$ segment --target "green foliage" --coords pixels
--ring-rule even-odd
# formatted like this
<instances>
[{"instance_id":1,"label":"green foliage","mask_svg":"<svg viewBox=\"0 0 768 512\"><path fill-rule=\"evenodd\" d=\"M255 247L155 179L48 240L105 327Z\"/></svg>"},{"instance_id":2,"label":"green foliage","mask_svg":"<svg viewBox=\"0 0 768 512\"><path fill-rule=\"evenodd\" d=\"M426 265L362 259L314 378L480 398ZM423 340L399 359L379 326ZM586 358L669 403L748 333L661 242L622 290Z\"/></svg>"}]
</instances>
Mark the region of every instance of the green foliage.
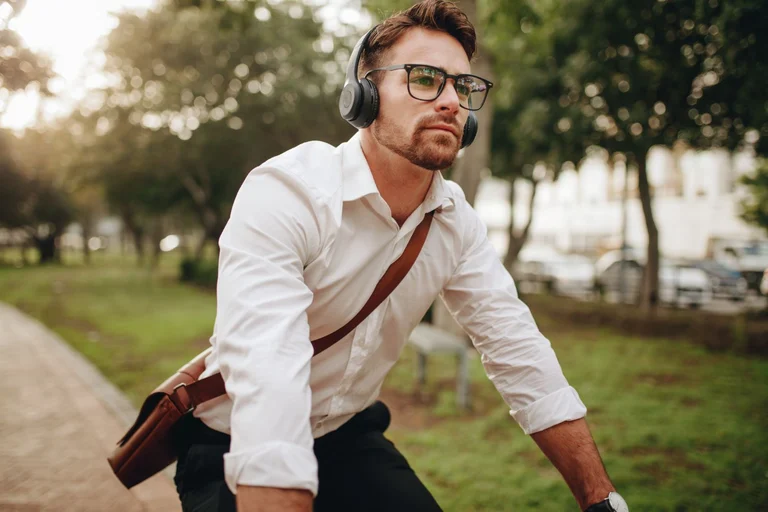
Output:
<instances>
[{"instance_id":1,"label":"green foliage","mask_svg":"<svg viewBox=\"0 0 768 512\"><path fill-rule=\"evenodd\" d=\"M768 104L765 84L768 80L768 40L765 36L768 31L768 17L765 3L753 0L728 0L719 3L719 9L715 12L710 31L715 27L721 43L716 54L711 58L717 58L715 65L721 62L727 73L719 76L719 82L711 87L704 98L709 104L709 109L717 103L721 112L725 106L729 110L733 125L739 135L746 134L746 130L750 128L757 130L760 136L755 145L758 153L762 155L768 154Z\"/></svg>"},{"instance_id":2,"label":"green foliage","mask_svg":"<svg viewBox=\"0 0 768 512\"><path fill-rule=\"evenodd\" d=\"M228 216L233 198L248 171L271 157L312 138L338 144L352 132L337 114L337 95L343 79L342 65L331 52L316 51L320 38L341 50L340 41L322 33L311 8L292 1L273 5L259 3L203 2L171 2L145 15L121 14L118 25L107 38L105 71L116 80L100 96L101 107L79 122L89 132L89 152L99 155L88 164L103 181L110 204L140 232L147 219L164 212L197 222L208 239L217 239ZM253 17L254 6L258 6L258 19Z\"/></svg>"},{"instance_id":3,"label":"green foliage","mask_svg":"<svg viewBox=\"0 0 768 512\"><path fill-rule=\"evenodd\" d=\"M60 186L50 180L44 169L29 168L30 162L26 161L24 154L18 155L17 139L11 135L0 132L0 150L5 147L7 151L0 151L0 213L0 227L24 230L31 238L40 239L58 235L73 218L73 210L71 202L67 194Z\"/></svg>"},{"instance_id":4,"label":"green foliage","mask_svg":"<svg viewBox=\"0 0 768 512\"><path fill-rule=\"evenodd\" d=\"M203 259L189 258L184 258L181 262L179 268L179 277L180 281L194 284L209 288L215 289L218 275L218 266L217 262Z\"/></svg>"},{"instance_id":5,"label":"green foliage","mask_svg":"<svg viewBox=\"0 0 768 512\"><path fill-rule=\"evenodd\" d=\"M653 145L671 146L681 140L698 149L721 147L732 149L745 142L756 142L757 131L768 131L765 111L768 100L765 84L767 62L763 34L768 12L765 2L745 0L733 4L711 0L653 1L626 2L622 0L554 2L531 2L524 0L490 0L495 8L489 22L489 37L508 85L499 80L502 101L506 96L508 112L498 111L501 126L496 129L496 146L507 150L500 159L507 161L535 148L541 139L545 150L576 150L595 143L612 154L623 153L638 171L639 190L648 233L648 263L643 289L643 305L652 305L658 289L658 231L655 224L646 169L646 154ZM553 137L547 145L547 132ZM516 170L519 166L505 165Z\"/></svg>"},{"instance_id":6,"label":"green foliage","mask_svg":"<svg viewBox=\"0 0 768 512\"><path fill-rule=\"evenodd\" d=\"M741 217L747 222L763 228L768 234L768 160L761 159L754 173L743 176L741 182L747 187L749 194L741 203L742 211Z\"/></svg>"},{"instance_id":7,"label":"green foliage","mask_svg":"<svg viewBox=\"0 0 768 512\"><path fill-rule=\"evenodd\" d=\"M587 326L597 326L639 336L658 339L663 338L689 341L713 351L763 355L768 355L768 323L763 319L746 315L732 315L710 314L701 311L665 309L659 310L650 318L643 312L634 307L620 304L596 303L589 303L567 298L558 298L554 300L550 297L539 295L526 296L526 302L536 316L559 317L565 322Z\"/></svg>"},{"instance_id":8,"label":"green foliage","mask_svg":"<svg viewBox=\"0 0 768 512\"><path fill-rule=\"evenodd\" d=\"M0 61L0 92L13 92L23 90L30 86L38 90L45 95L50 94L48 87L48 80L54 76L49 60L44 56L35 53L25 46L19 35L8 27L11 20L20 14L24 7L25 1L11 0L1 0L0 5L0 47L2 51L2 57ZM0 93L0 115L4 110L4 95Z\"/></svg>"},{"instance_id":9,"label":"green foliage","mask_svg":"<svg viewBox=\"0 0 768 512\"><path fill-rule=\"evenodd\" d=\"M758 71L766 66L766 58L755 50L739 52L727 35L727 25L736 23L743 27L745 39L754 38L755 19L764 19L768 13L763 2L747 2L751 9L731 10L727 3L691 0L671 2L640 2L628 3L617 0L605 2L570 2L558 11L561 19L578 30L559 30L554 35L554 59L565 64L565 75L561 85L560 102L578 106L583 114L591 120L600 144L612 152L621 151L643 158L651 145L670 146L680 138L696 148L725 147L732 148L741 141L748 126L738 115L734 83L748 63L758 65ZM749 101L762 111L767 97L764 88Z\"/></svg>"},{"instance_id":10,"label":"green foliage","mask_svg":"<svg viewBox=\"0 0 768 512\"><path fill-rule=\"evenodd\" d=\"M493 92L497 107L494 113L492 146L493 172L499 176L513 179L521 177L531 180L533 166L538 163L546 164L555 179L565 162L576 164L584 157L587 148L593 141L589 124L577 109L561 100L559 90L564 79L564 63L557 60L554 46L556 34L575 30L574 26L568 24L552 9L556 6L546 3L537 3L535 7L524 2L509 2L509 9L492 11L488 21L486 41L494 55L496 86Z\"/></svg>"},{"instance_id":11,"label":"green foliage","mask_svg":"<svg viewBox=\"0 0 768 512\"><path fill-rule=\"evenodd\" d=\"M36 241L41 249L40 261L53 259L55 250L54 239L72 218L71 201L60 184L53 181L32 162L33 156L32 152L18 151L19 139L0 129L0 226L13 229L20 229ZM7 98L13 93L27 90L49 95L48 82L54 75L48 59L33 52L25 46L19 35L9 28L10 21L22 11L26 2L14 0L0 1L0 118L8 105ZM37 146L36 153L42 151Z\"/></svg>"}]
</instances>

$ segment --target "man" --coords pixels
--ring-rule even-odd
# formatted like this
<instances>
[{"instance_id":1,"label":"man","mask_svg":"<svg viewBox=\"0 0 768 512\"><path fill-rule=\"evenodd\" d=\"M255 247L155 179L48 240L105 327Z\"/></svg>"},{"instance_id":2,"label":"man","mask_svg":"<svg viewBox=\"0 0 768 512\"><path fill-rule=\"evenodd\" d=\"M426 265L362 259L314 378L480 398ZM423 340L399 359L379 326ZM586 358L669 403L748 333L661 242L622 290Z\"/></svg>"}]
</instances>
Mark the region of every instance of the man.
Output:
<instances>
[{"instance_id":1,"label":"man","mask_svg":"<svg viewBox=\"0 0 768 512\"><path fill-rule=\"evenodd\" d=\"M378 103L370 96L371 124L336 149L318 142L304 144L261 165L250 173L240 190L221 240L217 317L205 376L221 371L228 395L202 405L185 427L186 441L177 469L177 484L185 511L302 511L436 511L441 509L401 455L383 434L390 420L385 405L376 401L383 379L397 359L407 337L439 294L472 339L491 379L511 409L512 415L562 473L582 510L614 510L621 506L583 418L586 411L575 390L568 385L548 341L540 334L526 306L519 301L513 283L487 239L483 225L456 185L444 180L439 172L452 164L462 143L470 110L480 109L492 84L469 74L476 41L473 27L456 5L440 0L426 0L378 25L364 42L360 73L378 90ZM388 266L400 256L416 226L432 211L435 217L420 255L401 284L369 317L339 342L313 358L311 342L338 329L358 312ZM342 112L352 98L342 96Z\"/></svg>"}]
</instances>

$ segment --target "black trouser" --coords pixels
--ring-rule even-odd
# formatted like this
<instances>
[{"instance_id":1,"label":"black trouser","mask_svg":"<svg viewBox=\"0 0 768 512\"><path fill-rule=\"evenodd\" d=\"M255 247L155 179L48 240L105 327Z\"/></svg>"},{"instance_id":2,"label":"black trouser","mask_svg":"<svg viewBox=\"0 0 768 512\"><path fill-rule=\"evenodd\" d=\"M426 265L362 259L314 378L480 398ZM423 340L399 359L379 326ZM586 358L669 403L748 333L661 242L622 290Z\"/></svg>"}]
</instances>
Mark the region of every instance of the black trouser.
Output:
<instances>
[{"instance_id":1,"label":"black trouser","mask_svg":"<svg viewBox=\"0 0 768 512\"><path fill-rule=\"evenodd\" d=\"M383 434L389 424L390 416L388 409L382 402L377 402L356 415L339 429L315 440L314 447L319 469L319 490L313 506L315 512L434 512L442 510L412 470L404 457ZM189 415L181 426L180 435L179 458L175 480L184 512L236 512L235 499L224 481L223 455L229 451L230 437L207 427L199 420Z\"/></svg>"}]
</instances>

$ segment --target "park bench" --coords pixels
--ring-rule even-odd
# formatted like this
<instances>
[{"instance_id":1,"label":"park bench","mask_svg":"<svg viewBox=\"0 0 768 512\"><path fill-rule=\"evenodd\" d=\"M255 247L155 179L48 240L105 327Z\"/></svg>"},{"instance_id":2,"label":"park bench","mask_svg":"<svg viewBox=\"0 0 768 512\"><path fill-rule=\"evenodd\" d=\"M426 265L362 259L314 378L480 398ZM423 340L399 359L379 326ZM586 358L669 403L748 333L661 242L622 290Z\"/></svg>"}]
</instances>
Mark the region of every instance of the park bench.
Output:
<instances>
[{"instance_id":1,"label":"park bench","mask_svg":"<svg viewBox=\"0 0 768 512\"><path fill-rule=\"evenodd\" d=\"M457 404L460 409L465 410L469 408L468 346L464 338L438 328L426 323L420 323L412 332L409 338L410 345L416 350L418 360L417 377L420 392L426 382L426 375L427 357L432 354L447 353L454 353L457 358L457 369L456 388Z\"/></svg>"}]
</instances>

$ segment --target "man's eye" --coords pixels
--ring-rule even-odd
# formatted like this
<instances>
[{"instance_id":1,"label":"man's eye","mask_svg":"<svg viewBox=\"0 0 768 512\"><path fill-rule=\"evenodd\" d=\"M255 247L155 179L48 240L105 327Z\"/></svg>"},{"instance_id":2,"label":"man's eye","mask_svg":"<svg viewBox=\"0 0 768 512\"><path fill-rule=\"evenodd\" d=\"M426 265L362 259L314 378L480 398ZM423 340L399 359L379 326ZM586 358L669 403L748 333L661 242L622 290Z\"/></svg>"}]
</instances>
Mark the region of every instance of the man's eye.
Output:
<instances>
[{"instance_id":1,"label":"man's eye","mask_svg":"<svg viewBox=\"0 0 768 512\"><path fill-rule=\"evenodd\" d=\"M423 76L412 79L412 83L423 86L430 86L434 85L434 77Z\"/></svg>"},{"instance_id":2,"label":"man's eye","mask_svg":"<svg viewBox=\"0 0 768 512\"><path fill-rule=\"evenodd\" d=\"M464 96L468 96L470 92L470 87L466 85L462 84L457 84L456 89L458 94Z\"/></svg>"}]
</instances>

